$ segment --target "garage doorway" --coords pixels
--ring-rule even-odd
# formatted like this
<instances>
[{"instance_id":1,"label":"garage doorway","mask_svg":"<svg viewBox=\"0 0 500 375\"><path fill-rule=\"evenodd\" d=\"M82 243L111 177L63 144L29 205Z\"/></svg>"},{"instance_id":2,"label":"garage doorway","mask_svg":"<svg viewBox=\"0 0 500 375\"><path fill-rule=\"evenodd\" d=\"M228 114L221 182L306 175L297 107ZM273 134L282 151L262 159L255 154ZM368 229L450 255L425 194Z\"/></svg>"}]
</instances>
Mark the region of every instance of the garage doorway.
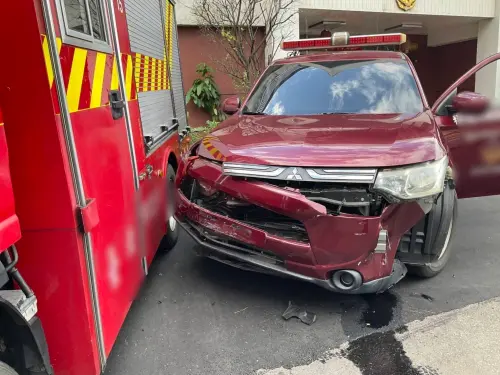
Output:
<instances>
[{"instance_id":1,"label":"garage doorway","mask_svg":"<svg viewBox=\"0 0 500 375\"><path fill-rule=\"evenodd\" d=\"M422 15L407 13L400 14L309 9L299 9L300 38L312 38L327 34L327 31L334 32L348 31L351 35L391 33L398 32L407 34L406 51L414 65L418 74L430 105L432 105L442 92L469 69L476 64L477 48L477 31L480 18L448 16ZM469 80L467 89L474 91L475 81Z\"/></svg>"}]
</instances>

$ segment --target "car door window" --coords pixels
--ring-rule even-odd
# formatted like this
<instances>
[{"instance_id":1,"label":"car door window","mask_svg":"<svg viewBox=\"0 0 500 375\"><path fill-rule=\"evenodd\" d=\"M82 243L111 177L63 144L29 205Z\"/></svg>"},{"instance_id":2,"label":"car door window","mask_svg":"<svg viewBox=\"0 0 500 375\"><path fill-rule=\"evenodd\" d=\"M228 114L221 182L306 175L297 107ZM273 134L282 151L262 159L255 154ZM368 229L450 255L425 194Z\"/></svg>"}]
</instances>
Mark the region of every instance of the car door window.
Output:
<instances>
[{"instance_id":1,"label":"car door window","mask_svg":"<svg viewBox=\"0 0 500 375\"><path fill-rule=\"evenodd\" d=\"M489 90L482 88L477 88L485 85L477 85L477 83L487 81L493 79L496 75L495 70L500 62L498 60L490 63L482 67L454 89L448 96L446 99L441 102L435 111L435 114L439 116L448 116L452 114L447 110L451 104L454 97L461 92L474 92L483 95L488 98L493 105L498 103L499 100L495 96L494 90Z\"/></svg>"}]
</instances>

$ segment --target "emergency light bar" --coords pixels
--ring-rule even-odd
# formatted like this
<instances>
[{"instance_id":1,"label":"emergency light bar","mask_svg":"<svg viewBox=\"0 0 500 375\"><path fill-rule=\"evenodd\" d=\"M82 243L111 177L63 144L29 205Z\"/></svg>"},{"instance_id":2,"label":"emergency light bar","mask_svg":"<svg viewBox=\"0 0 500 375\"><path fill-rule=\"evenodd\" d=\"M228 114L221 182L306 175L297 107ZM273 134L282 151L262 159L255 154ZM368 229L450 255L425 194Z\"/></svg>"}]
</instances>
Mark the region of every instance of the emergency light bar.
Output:
<instances>
[{"instance_id":1,"label":"emergency light bar","mask_svg":"<svg viewBox=\"0 0 500 375\"><path fill-rule=\"evenodd\" d=\"M386 45L400 45L406 43L406 35L401 33L383 34L370 35L350 36L348 32L336 32L338 33L333 33L331 37L323 38L300 39L293 41L283 41L281 46L282 50L289 51L327 49L342 49L348 47L383 46Z\"/></svg>"}]
</instances>

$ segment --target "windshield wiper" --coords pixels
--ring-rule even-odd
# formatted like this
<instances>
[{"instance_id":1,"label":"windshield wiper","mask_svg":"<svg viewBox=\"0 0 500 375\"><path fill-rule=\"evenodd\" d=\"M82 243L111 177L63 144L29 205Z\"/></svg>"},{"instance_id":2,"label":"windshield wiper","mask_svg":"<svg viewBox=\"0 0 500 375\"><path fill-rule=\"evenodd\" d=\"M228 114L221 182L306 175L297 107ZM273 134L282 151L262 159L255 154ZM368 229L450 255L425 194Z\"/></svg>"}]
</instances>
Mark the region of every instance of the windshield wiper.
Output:
<instances>
[{"instance_id":1,"label":"windshield wiper","mask_svg":"<svg viewBox=\"0 0 500 375\"><path fill-rule=\"evenodd\" d=\"M248 111L243 111L242 114L245 115L267 115L267 114L262 112Z\"/></svg>"}]
</instances>

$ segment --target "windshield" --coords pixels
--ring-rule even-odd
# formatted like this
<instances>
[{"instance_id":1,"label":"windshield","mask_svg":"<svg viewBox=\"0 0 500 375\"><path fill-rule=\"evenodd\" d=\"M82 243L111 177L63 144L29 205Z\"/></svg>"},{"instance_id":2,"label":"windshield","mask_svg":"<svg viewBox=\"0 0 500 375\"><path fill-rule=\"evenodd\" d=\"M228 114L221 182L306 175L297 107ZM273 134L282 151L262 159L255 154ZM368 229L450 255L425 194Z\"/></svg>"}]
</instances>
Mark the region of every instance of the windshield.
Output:
<instances>
[{"instance_id":1,"label":"windshield","mask_svg":"<svg viewBox=\"0 0 500 375\"><path fill-rule=\"evenodd\" d=\"M274 115L309 115L337 113L362 114L418 113L423 111L423 104L415 80L407 63L403 60L387 59L377 59L375 60L337 61L275 65L270 67L266 72L251 95L243 111L248 113Z\"/></svg>"}]
</instances>

